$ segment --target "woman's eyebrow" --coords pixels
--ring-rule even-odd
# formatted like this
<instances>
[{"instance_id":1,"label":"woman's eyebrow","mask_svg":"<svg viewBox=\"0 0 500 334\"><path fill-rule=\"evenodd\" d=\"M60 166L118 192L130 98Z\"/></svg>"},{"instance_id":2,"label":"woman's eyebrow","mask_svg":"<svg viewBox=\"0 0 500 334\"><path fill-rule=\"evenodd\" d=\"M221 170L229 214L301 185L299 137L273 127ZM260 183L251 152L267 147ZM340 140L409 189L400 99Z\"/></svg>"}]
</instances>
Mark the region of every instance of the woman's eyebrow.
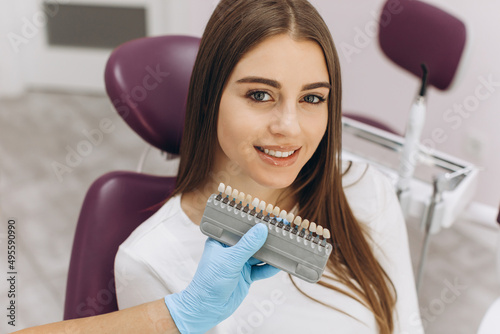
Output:
<instances>
[{"instance_id":1,"label":"woman's eyebrow","mask_svg":"<svg viewBox=\"0 0 500 334\"><path fill-rule=\"evenodd\" d=\"M261 83L279 89L282 87L280 83L275 80L263 78L261 77L249 76L251 77L246 77L238 80L237 83ZM315 89L324 87L325 88L331 89L331 85L327 82L319 82L315 83L307 84L302 87L302 91Z\"/></svg>"},{"instance_id":2,"label":"woman's eyebrow","mask_svg":"<svg viewBox=\"0 0 500 334\"><path fill-rule=\"evenodd\" d=\"M302 89L303 91L308 90L310 90L318 88L328 88L329 90L331 89L331 85L327 82L318 82L316 83L308 84L303 86Z\"/></svg>"}]
</instances>

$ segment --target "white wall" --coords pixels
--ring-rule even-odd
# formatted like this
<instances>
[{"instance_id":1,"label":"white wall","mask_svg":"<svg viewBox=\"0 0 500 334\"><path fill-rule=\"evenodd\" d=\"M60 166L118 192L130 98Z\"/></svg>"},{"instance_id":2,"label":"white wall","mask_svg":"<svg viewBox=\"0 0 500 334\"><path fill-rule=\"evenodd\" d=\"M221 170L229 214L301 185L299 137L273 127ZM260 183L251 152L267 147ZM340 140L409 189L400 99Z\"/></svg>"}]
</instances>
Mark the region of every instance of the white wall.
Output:
<instances>
[{"instance_id":1,"label":"white wall","mask_svg":"<svg viewBox=\"0 0 500 334\"><path fill-rule=\"evenodd\" d=\"M0 36L3 36L0 40L0 52L2 58L0 64L0 98L7 98L18 97L23 93L25 86L22 76L22 64L21 57L13 51L9 39L9 34L18 26L21 21L18 19L25 10L26 6L26 3L17 2L11 3L4 1L0 2Z\"/></svg>"},{"instance_id":2,"label":"white wall","mask_svg":"<svg viewBox=\"0 0 500 334\"><path fill-rule=\"evenodd\" d=\"M425 0L461 18L466 24L473 42L469 60L460 81L450 91L444 92L431 88L428 93L428 113L423 138L435 143L437 149L462 159L473 162L484 168L480 176L476 200L483 203L497 207L500 202L500 158L500 39L500 21L497 16L500 11L500 2L496 0L467 1L463 0ZM349 56L341 51L340 45L344 43L356 47L355 39L359 29L364 32L366 24L370 24L386 0L327 1L323 0L310 0L317 8L329 26L337 46L342 65L344 95L343 100L344 110L356 111L379 118L400 132L404 132L410 105L414 98L419 85L418 79L398 68L385 57L380 50L376 38L371 39L367 45L359 48L360 53ZM213 0L189 0L190 11L190 33L201 36L204 27L217 1ZM489 97L481 101L478 107L462 116L454 112L445 114L446 110L470 100L481 83L480 77L498 83ZM441 128L445 135L440 139L433 138L432 133Z\"/></svg>"}]
</instances>

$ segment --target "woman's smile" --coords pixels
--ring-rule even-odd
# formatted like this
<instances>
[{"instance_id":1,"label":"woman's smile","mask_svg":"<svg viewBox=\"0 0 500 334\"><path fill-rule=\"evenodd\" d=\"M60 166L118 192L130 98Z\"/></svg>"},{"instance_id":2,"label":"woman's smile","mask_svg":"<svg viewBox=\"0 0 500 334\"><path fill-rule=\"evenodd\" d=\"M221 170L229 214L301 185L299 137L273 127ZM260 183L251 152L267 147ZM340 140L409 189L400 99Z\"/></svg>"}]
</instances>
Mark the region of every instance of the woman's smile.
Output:
<instances>
[{"instance_id":1,"label":"woman's smile","mask_svg":"<svg viewBox=\"0 0 500 334\"><path fill-rule=\"evenodd\" d=\"M284 148L272 146L265 146L261 147L257 146L255 148L259 156L262 160L264 162L271 165L281 167L285 167L289 166L293 164L297 161L300 149L301 148Z\"/></svg>"}]
</instances>

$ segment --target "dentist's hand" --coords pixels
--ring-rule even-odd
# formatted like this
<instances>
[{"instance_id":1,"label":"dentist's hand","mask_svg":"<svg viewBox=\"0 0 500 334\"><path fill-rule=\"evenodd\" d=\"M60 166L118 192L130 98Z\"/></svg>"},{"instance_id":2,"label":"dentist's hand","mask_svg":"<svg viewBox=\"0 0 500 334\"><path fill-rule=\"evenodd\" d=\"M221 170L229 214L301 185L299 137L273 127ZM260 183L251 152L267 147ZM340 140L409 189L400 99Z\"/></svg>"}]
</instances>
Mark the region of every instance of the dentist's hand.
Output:
<instances>
[{"instance_id":1,"label":"dentist's hand","mask_svg":"<svg viewBox=\"0 0 500 334\"><path fill-rule=\"evenodd\" d=\"M259 265L261 262L251 257L261 248L267 238L268 228L262 224L257 224L244 235L237 244L232 247L228 247L210 238L206 242L204 251L197 270L191 282L186 289L179 293L166 296L165 302L177 327L182 334L204 333L231 315L238 307L246 296L252 282L262 279L271 277L280 270L267 264Z\"/></svg>"}]
</instances>

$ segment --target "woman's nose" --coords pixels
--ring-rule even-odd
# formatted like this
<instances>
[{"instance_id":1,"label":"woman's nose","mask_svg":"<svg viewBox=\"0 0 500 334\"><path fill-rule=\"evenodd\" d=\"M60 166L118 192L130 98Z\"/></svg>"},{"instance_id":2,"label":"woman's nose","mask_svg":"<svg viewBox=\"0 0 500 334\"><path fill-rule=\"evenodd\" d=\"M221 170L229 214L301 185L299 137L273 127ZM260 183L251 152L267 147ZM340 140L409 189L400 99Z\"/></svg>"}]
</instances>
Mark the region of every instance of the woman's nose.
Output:
<instances>
[{"instance_id":1,"label":"woman's nose","mask_svg":"<svg viewBox=\"0 0 500 334\"><path fill-rule=\"evenodd\" d=\"M289 103L284 103L281 105L276 107L274 111L270 121L269 128L271 133L277 135L281 135L291 137L298 135L301 131L300 127L298 111L298 107L294 101Z\"/></svg>"}]
</instances>

